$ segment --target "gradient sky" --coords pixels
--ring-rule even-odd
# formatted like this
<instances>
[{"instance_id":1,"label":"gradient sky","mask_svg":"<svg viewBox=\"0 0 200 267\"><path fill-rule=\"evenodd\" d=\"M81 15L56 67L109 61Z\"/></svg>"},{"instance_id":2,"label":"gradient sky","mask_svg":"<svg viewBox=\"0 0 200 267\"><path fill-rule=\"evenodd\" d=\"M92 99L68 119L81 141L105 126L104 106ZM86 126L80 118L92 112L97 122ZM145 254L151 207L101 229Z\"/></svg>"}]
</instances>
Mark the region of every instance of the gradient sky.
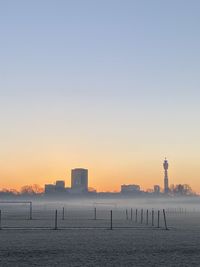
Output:
<instances>
[{"instance_id":1,"label":"gradient sky","mask_svg":"<svg viewBox=\"0 0 200 267\"><path fill-rule=\"evenodd\" d=\"M0 170L0 188L19 188L25 184L43 184L53 182L57 179L64 179L70 186L70 169L77 167L89 168L89 185L103 191L120 189L120 184L139 183L144 189L152 188L154 184L160 184L163 188L163 174L162 163L166 155L169 161L170 183L189 183L195 191L200 192L200 42L200 1L193 0L55 0L0 0Z\"/></svg>"}]
</instances>

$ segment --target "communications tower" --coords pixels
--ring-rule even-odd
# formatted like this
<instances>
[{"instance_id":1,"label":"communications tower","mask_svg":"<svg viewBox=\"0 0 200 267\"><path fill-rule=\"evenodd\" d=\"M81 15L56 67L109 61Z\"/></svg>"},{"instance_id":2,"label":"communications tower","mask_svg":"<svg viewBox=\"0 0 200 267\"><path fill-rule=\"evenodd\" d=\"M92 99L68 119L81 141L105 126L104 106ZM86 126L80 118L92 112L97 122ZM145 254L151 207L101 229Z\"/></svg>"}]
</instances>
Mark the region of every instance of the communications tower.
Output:
<instances>
[{"instance_id":1,"label":"communications tower","mask_svg":"<svg viewBox=\"0 0 200 267\"><path fill-rule=\"evenodd\" d=\"M164 172L164 193L168 194L167 193L169 192L168 177L168 169L169 165L167 160L166 157L163 164Z\"/></svg>"}]
</instances>

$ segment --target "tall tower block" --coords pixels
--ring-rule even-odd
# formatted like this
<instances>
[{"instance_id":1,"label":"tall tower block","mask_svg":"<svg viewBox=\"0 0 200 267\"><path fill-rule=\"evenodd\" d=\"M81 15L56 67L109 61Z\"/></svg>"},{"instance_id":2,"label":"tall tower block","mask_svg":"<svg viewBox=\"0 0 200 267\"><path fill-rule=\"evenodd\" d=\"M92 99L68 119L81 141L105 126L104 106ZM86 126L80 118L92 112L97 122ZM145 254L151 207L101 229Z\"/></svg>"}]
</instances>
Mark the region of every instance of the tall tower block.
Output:
<instances>
[{"instance_id":1,"label":"tall tower block","mask_svg":"<svg viewBox=\"0 0 200 267\"><path fill-rule=\"evenodd\" d=\"M164 193L168 193L169 192L168 177L168 169L169 165L167 160L166 157L163 164L164 172Z\"/></svg>"}]
</instances>

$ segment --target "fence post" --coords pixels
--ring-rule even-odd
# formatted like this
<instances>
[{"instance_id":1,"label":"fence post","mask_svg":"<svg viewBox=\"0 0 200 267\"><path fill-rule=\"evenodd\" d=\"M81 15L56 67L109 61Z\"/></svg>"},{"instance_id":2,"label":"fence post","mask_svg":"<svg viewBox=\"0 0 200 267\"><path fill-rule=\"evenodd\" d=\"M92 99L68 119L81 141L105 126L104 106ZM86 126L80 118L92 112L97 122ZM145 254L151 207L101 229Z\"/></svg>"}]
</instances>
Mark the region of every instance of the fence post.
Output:
<instances>
[{"instance_id":1,"label":"fence post","mask_svg":"<svg viewBox=\"0 0 200 267\"><path fill-rule=\"evenodd\" d=\"M165 210L163 208L164 221L165 225L165 229L168 230L169 230L167 226L166 217Z\"/></svg>"},{"instance_id":2,"label":"fence post","mask_svg":"<svg viewBox=\"0 0 200 267\"><path fill-rule=\"evenodd\" d=\"M138 212L136 208L136 213L135 222L137 223Z\"/></svg>"},{"instance_id":3,"label":"fence post","mask_svg":"<svg viewBox=\"0 0 200 267\"><path fill-rule=\"evenodd\" d=\"M30 220L32 220L32 202L30 202Z\"/></svg>"},{"instance_id":4,"label":"fence post","mask_svg":"<svg viewBox=\"0 0 200 267\"><path fill-rule=\"evenodd\" d=\"M128 220L128 210L126 208L126 220Z\"/></svg>"},{"instance_id":5,"label":"fence post","mask_svg":"<svg viewBox=\"0 0 200 267\"><path fill-rule=\"evenodd\" d=\"M65 210L63 206L62 213L62 220L66 219L65 218Z\"/></svg>"},{"instance_id":6,"label":"fence post","mask_svg":"<svg viewBox=\"0 0 200 267\"><path fill-rule=\"evenodd\" d=\"M0 209L0 230L2 230L2 214Z\"/></svg>"},{"instance_id":7,"label":"fence post","mask_svg":"<svg viewBox=\"0 0 200 267\"><path fill-rule=\"evenodd\" d=\"M148 210L147 208L146 215L146 223L148 226Z\"/></svg>"},{"instance_id":8,"label":"fence post","mask_svg":"<svg viewBox=\"0 0 200 267\"><path fill-rule=\"evenodd\" d=\"M131 222L133 218L132 208L131 209Z\"/></svg>"},{"instance_id":9,"label":"fence post","mask_svg":"<svg viewBox=\"0 0 200 267\"><path fill-rule=\"evenodd\" d=\"M55 226L54 230L57 230L58 229L57 224L57 209L55 212Z\"/></svg>"},{"instance_id":10,"label":"fence post","mask_svg":"<svg viewBox=\"0 0 200 267\"><path fill-rule=\"evenodd\" d=\"M141 209L141 225L143 222L143 209Z\"/></svg>"},{"instance_id":11,"label":"fence post","mask_svg":"<svg viewBox=\"0 0 200 267\"><path fill-rule=\"evenodd\" d=\"M156 219L158 219L157 224L158 229L160 226L160 210L158 210L158 216L157 214L158 218Z\"/></svg>"},{"instance_id":12,"label":"fence post","mask_svg":"<svg viewBox=\"0 0 200 267\"><path fill-rule=\"evenodd\" d=\"M113 217L112 219L112 209L110 212L110 230L113 230L113 226L112 221Z\"/></svg>"},{"instance_id":13,"label":"fence post","mask_svg":"<svg viewBox=\"0 0 200 267\"><path fill-rule=\"evenodd\" d=\"M94 209L94 220L96 220L96 206Z\"/></svg>"},{"instance_id":14,"label":"fence post","mask_svg":"<svg viewBox=\"0 0 200 267\"><path fill-rule=\"evenodd\" d=\"M154 226L154 210L152 208L152 226Z\"/></svg>"}]
</instances>

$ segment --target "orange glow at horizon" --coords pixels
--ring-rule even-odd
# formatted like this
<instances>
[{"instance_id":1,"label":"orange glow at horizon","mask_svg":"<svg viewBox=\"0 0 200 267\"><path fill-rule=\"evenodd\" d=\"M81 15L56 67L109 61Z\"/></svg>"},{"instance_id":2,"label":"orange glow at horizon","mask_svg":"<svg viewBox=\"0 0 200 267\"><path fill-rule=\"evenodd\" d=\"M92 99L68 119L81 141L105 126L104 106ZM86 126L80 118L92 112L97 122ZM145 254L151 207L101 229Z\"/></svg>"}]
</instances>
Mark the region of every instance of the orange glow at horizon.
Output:
<instances>
[{"instance_id":1,"label":"orange glow at horizon","mask_svg":"<svg viewBox=\"0 0 200 267\"><path fill-rule=\"evenodd\" d=\"M142 190L152 189L155 184L160 185L163 189L163 180L164 174L162 166L162 161L145 161L147 162L137 161L138 162L119 165L119 163L115 165L106 165L102 163L97 166L97 161L92 167L87 163L68 165L66 169L63 163L54 166L51 162L44 167L36 165L34 166L26 165L26 168L17 164L10 169L4 167L0 174L1 180L0 188L14 189L19 190L22 186L26 185L39 184L42 188L46 184L53 183L57 180L65 180L66 187L71 187L71 169L77 167L87 168L89 171L89 187L95 188L99 192L119 192L122 184L136 184L140 185ZM200 185L197 176L192 177L198 170L197 166L193 166L193 174L186 167L182 168L180 162L178 162L176 168L169 160L169 185L181 183L190 185L195 192L200 192Z\"/></svg>"}]
</instances>

